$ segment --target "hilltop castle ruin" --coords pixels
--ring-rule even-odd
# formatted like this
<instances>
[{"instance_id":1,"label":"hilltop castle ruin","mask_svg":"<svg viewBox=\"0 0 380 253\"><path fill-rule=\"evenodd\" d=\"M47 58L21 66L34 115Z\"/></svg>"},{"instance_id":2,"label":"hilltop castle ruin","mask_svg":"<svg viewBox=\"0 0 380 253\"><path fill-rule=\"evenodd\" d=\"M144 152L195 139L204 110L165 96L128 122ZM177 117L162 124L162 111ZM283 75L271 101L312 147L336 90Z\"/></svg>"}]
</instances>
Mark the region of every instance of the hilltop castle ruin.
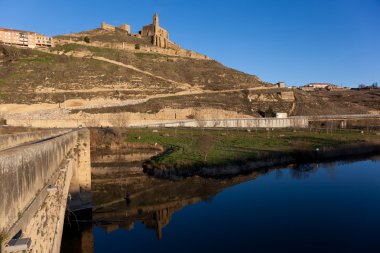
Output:
<instances>
[{"instance_id":1,"label":"hilltop castle ruin","mask_svg":"<svg viewBox=\"0 0 380 253\"><path fill-rule=\"evenodd\" d=\"M169 34L168 31L163 28L159 26L159 18L157 13L156 12L153 16L153 23L142 27L142 28L143 29L138 32L139 33L134 35L135 37L147 39L152 45L162 48L178 48L178 46L174 43L170 42L169 38ZM130 25L125 24L121 24L119 28L116 28L115 26L107 24L105 22L101 22L101 27L102 29L111 30L121 29L131 34L131 29Z\"/></svg>"},{"instance_id":2,"label":"hilltop castle ruin","mask_svg":"<svg viewBox=\"0 0 380 253\"><path fill-rule=\"evenodd\" d=\"M117 27L102 21L101 24L100 29L96 29L88 31L77 33L62 35L56 37L56 45L61 45L74 43L99 47L126 50L135 52L156 53L171 56L185 57L206 60L211 60L208 56L189 50L181 48L179 45L169 40L169 32L159 25L159 18L157 13L155 13L151 24L143 26L141 30L134 34L131 31L131 26L128 24L121 24ZM83 39L87 37L87 41Z\"/></svg>"}]
</instances>

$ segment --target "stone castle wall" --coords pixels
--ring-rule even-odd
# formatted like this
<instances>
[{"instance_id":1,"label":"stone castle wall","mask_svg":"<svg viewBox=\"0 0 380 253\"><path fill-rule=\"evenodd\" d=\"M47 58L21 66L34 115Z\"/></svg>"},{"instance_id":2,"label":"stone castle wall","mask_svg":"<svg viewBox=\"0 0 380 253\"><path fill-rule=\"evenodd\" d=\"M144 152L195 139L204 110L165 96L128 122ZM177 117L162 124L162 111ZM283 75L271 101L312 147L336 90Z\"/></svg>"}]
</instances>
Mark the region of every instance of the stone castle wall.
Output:
<instances>
[{"instance_id":1,"label":"stone castle wall","mask_svg":"<svg viewBox=\"0 0 380 253\"><path fill-rule=\"evenodd\" d=\"M129 44L121 42L117 43L116 42L112 43L108 43L93 41L89 44L83 41L74 41L66 39L60 39L55 41L57 45L76 43L75 44L87 45L86 46L90 45L95 47L99 47L116 49L130 51L136 53L140 52L145 53L156 53L171 56L186 57L195 59L206 60L211 60L208 56L192 51L180 48L176 49L172 48L164 48L145 46L140 46L140 49L136 49L134 44Z\"/></svg>"},{"instance_id":2,"label":"stone castle wall","mask_svg":"<svg viewBox=\"0 0 380 253\"><path fill-rule=\"evenodd\" d=\"M120 26L120 30L121 29L128 32L128 34L131 34L131 29L130 25L126 24L121 24Z\"/></svg>"},{"instance_id":3,"label":"stone castle wall","mask_svg":"<svg viewBox=\"0 0 380 253\"><path fill-rule=\"evenodd\" d=\"M101 28L106 30L115 31L116 27L112 25L108 24L104 22L101 23Z\"/></svg>"}]
</instances>

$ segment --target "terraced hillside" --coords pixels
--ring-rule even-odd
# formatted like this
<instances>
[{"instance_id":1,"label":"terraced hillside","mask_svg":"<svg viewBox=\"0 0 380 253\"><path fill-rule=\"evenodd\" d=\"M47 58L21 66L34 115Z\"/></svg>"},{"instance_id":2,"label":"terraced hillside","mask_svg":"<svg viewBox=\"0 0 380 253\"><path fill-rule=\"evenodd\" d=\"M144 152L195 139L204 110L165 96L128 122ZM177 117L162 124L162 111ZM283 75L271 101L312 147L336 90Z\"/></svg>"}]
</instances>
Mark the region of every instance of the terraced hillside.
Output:
<instances>
[{"instance_id":1,"label":"terraced hillside","mask_svg":"<svg viewBox=\"0 0 380 253\"><path fill-rule=\"evenodd\" d=\"M2 96L0 98L0 103L54 103L63 102L63 98L70 99L110 98L123 99L160 93L173 93L185 90L181 85L158 78L154 76L143 74L135 70L110 63L89 58L75 57L64 55L59 55L27 49L2 48L2 59L0 74Z\"/></svg>"},{"instance_id":2,"label":"terraced hillside","mask_svg":"<svg viewBox=\"0 0 380 253\"><path fill-rule=\"evenodd\" d=\"M170 94L192 89L203 90L218 90L251 88L269 84L260 81L257 77L242 73L226 67L214 61L197 60L188 58L172 57L157 54L133 53L121 50L91 47L74 44L54 48L52 53L28 49L18 49L6 47L2 47L2 68L0 73L1 89L4 94L0 99L1 103L48 102L59 102L65 94L66 99L74 98L93 98L97 96L124 99L139 96L145 96L155 94ZM18 96L6 96L15 92L23 92L26 97L22 98ZM120 63L128 66L119 65L114 63Z\"/></svg>"},{"instance_id":3,"label":"terraced hillside","mask_svg":"<svg viewBox=\"0 0 380 253\"><path fill-rule=\"evenodd\" d=\"M137 42L142 45L141 39L130 36L126 37L116 31L113 35L97 30L69 37L60 37L71 43L64 43L48 50L19 49L0 45L0 115L8 119L41 119L45 120L80 119L84 117L91 119L120 117L141 122L145 120L173 120L195 118L262 117L270 115L274 112L286 112L291 115L349 114L378 112L380 90L364 91L329 91L305 92L295 89L277 88L272 84L260 80L257 76L251 75L226 67L215 61L133 50L127 50L96 46L92 43L82 43L83 36L92 36L89 40L107 43L124 41L130 45Z\"/></svg>"}]
</instances>

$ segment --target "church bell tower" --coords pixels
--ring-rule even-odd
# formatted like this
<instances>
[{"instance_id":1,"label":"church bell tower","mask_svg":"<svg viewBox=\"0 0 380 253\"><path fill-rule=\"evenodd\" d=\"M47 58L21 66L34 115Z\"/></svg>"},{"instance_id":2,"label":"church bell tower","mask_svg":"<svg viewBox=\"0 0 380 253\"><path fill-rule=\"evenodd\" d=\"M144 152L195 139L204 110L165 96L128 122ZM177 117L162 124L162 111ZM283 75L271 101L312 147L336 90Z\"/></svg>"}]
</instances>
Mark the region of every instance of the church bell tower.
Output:
<instances>
[{"instance_id":1,"label":"church bell tower","mask_svg":"<svg viewBox=\"0 0 380 253\"><path fill-rule=\"evenodd\" d=\"M159 26L159 18L157 12L156 12L153 17L153 25L155 26Z\"/></svg>"}]
</instances>

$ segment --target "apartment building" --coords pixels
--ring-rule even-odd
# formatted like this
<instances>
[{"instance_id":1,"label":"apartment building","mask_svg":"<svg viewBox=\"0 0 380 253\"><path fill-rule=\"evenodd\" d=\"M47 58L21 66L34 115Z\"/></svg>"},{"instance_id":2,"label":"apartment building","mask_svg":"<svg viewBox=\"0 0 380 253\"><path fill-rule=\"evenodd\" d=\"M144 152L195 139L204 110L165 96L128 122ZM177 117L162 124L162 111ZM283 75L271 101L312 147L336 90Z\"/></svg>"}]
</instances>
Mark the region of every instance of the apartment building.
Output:
<instances>
[{"instance_id":1,"label":"apartment building","mask_svg":"<svg viewBox=\"0 0 380 253\"><path fill-rule=\"evenodd\" d=\"M34 32L17 30L5 28L0 28L0 43L2 43L8 45L12 45L24 47L35 48L36 46L41 47L51 47L55 44L53 44L53 39L50 37Z\"/></svg>"}]
</instances>

